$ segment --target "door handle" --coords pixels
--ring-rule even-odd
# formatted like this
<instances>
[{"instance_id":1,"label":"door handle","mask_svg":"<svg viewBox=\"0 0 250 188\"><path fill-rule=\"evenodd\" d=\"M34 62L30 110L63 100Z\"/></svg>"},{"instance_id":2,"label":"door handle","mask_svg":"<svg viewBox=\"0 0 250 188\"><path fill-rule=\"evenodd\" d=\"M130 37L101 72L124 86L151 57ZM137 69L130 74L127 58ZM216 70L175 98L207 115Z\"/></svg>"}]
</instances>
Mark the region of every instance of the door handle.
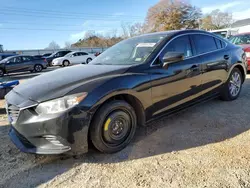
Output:
<instances>
[{"instance_id":1,"label":"door handle","mask_svg":"<svg viewBox=\"0 0 250 188\"><path fill-rule=\"evenodd\" d=\"M231 57L228 55L224 55L224 59L227 60Z\"/></svg>"}]
</instances>

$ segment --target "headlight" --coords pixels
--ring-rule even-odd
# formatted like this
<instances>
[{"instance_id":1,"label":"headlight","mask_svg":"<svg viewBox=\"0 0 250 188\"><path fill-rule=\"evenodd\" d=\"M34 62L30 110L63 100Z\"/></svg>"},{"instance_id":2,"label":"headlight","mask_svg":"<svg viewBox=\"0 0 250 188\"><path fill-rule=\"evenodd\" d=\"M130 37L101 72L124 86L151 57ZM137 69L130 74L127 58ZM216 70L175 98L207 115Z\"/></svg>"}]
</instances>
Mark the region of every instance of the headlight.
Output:
<instances>
[{"instance_id":1,"label":"headlight","mask_svg":"<svg viewBox=\"0 0 250 188\"><path fill-rule=\"evenodd\" d=\"M250 52L246 52L246 57L249 58L250 58Z\"/></svg>"},{"instance_id":2,"label":"headlight","mask_svg":"<svg viewBox=\"0 0 250 188\"><path fill-rule=\"evenodd\" d=\"M62 112L75 106L81 102L87 95L86 91L85 93L76 94L67 96L49 101L39 104L36 108L37 113L42 114L53 114Z\"/></svg>"}]
</instances>

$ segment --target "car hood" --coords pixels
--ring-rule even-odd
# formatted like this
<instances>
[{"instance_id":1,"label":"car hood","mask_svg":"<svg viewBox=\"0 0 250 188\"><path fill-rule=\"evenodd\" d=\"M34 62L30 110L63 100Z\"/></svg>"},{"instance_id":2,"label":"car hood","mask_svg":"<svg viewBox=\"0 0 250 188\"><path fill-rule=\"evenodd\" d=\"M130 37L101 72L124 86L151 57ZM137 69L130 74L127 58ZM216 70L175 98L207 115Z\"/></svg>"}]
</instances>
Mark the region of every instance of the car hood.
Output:
<instances>
[{"instance_id":1,"label":"car hood","mask_svg":"<svg viewBox=\"0 0 250 188\"><path fill-rule=\"evenodd\" d=\"M248 50L246 51L250 51L250 44L244 44L240 45L243 49L244 51Z\"/></svg>"},{"instance_id":2,"label":"car hood","mask_svg":"<svg viewBox=\"0 0 250 188\"><path fill-rule=\"evenodd\" d=\"M70 67L64 68L49 72L33 78L15 87L13 90L20 95L27 99L32 100L37 102L41 102L61 97L65 95L74 89L94 79L100 79L103 77L118 74L123 74L130 66L101 65L77 65Z\"/></svg>"},{"instance_id":3,"label":"car hood","mask_svg":"<svg viewBox=\"0 0 250 188\"><path fill-rule=\"evenodd\" d=\"M6 61L7 60L2 60L1 59L0 64L4 64Z\"/></svg>"}]
</instances>

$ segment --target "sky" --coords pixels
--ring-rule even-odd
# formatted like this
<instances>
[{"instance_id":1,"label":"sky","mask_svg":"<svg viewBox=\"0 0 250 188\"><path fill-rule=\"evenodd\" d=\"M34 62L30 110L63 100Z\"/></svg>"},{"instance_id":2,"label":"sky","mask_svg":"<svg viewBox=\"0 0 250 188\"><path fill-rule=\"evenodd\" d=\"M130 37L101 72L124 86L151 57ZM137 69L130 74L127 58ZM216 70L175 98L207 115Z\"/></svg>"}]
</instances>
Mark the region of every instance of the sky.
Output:
<instances>
[{"instance_id":1,"label":"sky","mask_svg":"<svg viewBox=\"0 0 250 188\"><path fill-rule=\"evenodd\" d=\"M33 0L0 0L1 5L0 10L1 19L0 20L0 44L3 44L5 50L43 49L52 41L54 41L64 48L66 42L74 43L84 36L87 31L93 31L104 35L113 34L115 31L119 34L122 24L131 24L137 22L143 22L150 7L156 4L160 0L69 0L45 0L41 1ZM223 11L227 11L232 13L235 20L250 18L250 0L219 0L190 0L191 4L201 8L203 13L208 13L215 9L219 9Z\"/></svg>"}]
</instances>

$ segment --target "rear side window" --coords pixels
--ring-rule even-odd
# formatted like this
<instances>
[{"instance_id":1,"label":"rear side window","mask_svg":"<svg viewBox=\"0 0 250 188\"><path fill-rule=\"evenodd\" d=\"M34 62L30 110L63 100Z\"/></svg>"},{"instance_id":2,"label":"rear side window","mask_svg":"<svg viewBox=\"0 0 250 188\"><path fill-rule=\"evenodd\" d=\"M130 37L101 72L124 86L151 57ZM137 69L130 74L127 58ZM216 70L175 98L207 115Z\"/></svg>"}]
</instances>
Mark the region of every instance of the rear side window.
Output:
<instances>
[{"instance_id":1,"label":"rear side window","mask_svg":"<svg viewBox=\"0 0 250 188\"><path fill-rule=\"evenodd\" d=\"M217 50L216 40L215 42L214 37L206 35L198 34L192 36L195 44L196 50L196 51L198 55L201 54L209 52L216 50Z\"/></svg>"},{"instance_id":2,"label":"rear side window","mask_svg":"<svg viewBox=\"0 0 250 188\"><path fill-rule=\"evenodd\" d=\"M23 61L31 61L32 59L32 57L28 56L24 56L22 57Z\"/></svg>"}]
</instances>

